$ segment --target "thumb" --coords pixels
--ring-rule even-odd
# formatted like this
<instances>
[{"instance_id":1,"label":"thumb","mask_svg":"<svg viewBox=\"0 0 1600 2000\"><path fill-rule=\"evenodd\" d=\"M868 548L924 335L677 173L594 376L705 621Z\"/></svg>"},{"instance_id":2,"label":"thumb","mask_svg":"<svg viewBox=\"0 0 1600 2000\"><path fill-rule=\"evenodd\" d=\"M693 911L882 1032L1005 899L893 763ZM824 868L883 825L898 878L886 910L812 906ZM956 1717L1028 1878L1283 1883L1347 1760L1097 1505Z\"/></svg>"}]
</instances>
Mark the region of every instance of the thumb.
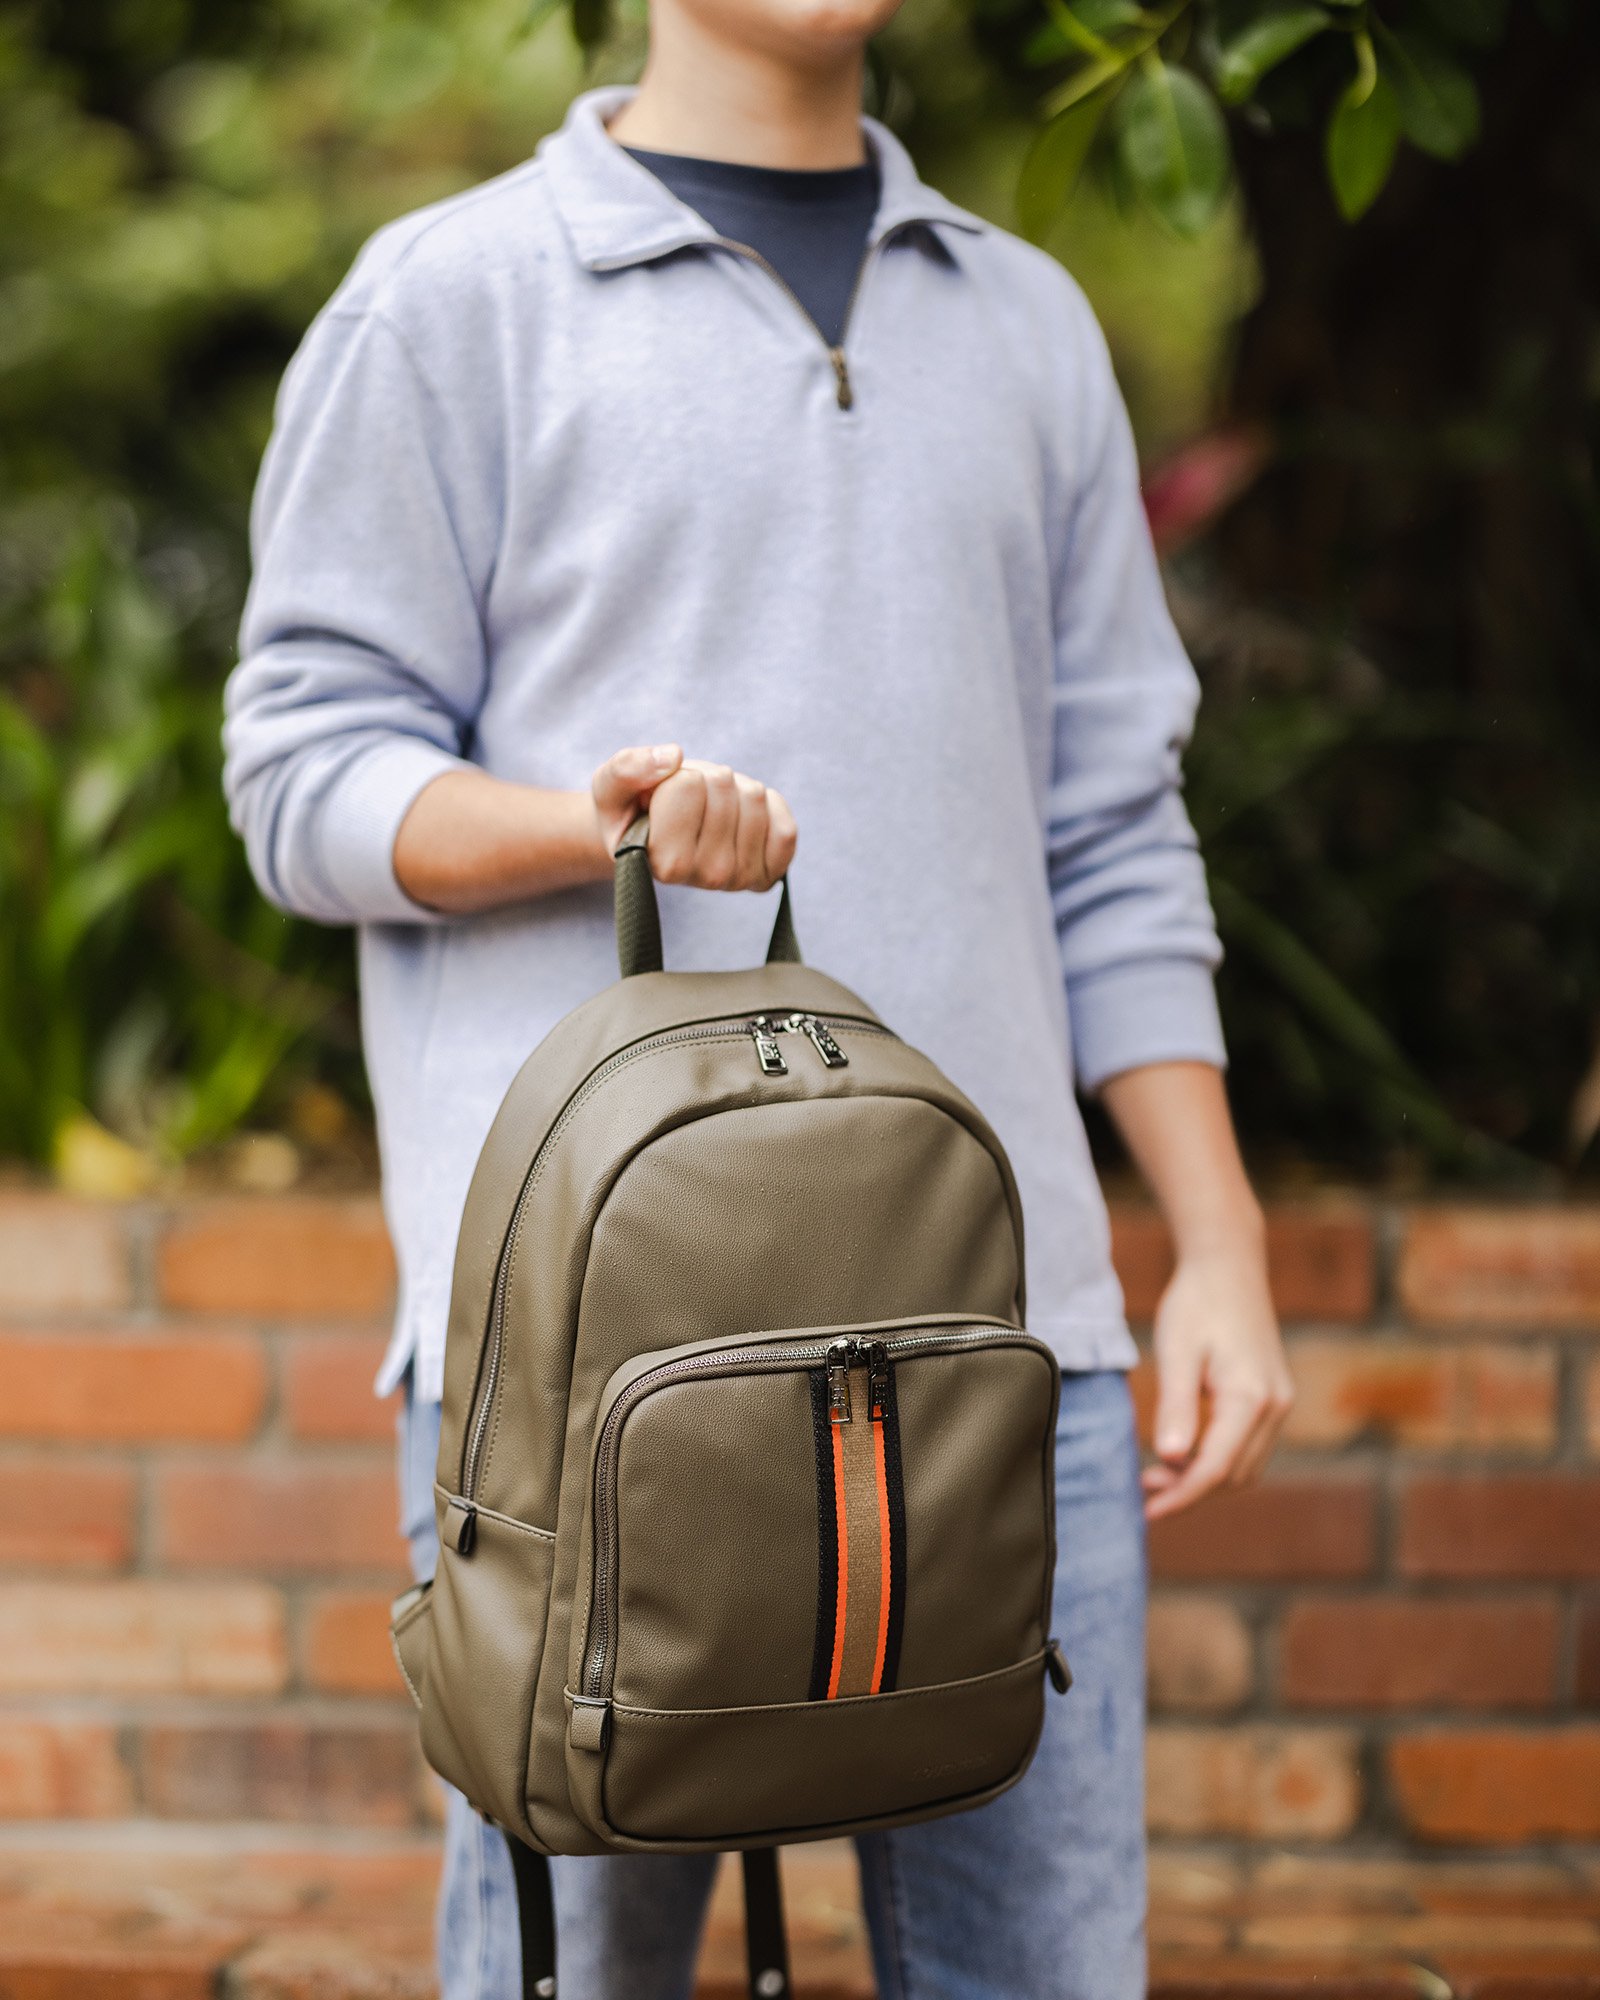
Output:
<instances>
[{"instance_id":1,"label":"thumb","mask_svg":"<svg viewBox=\"0 0 1600 2000\"><path fill-rule=\"evenodd\" d=\"M646 796L680 766L683 755L681 747L674 743L654 746L635 746L619 751L597 769L592 780L592 793L601 813L618 814Z\"/></svg>"},{"instance_id":2,"label":"thumb","mask_svg":"<svg viewBox=\"0 0 1600 2000\"><path fill-rule=\"evenodd\" d=\"M1199 1424L1201 1385L1201 1354L1193 1342L1179 1341L1158 1352L1158 1391L1153 1434L1154 1449L1158 1457L1167 1462L1182 1462L1195 1447Z\"/></svg>"}]
</instances>

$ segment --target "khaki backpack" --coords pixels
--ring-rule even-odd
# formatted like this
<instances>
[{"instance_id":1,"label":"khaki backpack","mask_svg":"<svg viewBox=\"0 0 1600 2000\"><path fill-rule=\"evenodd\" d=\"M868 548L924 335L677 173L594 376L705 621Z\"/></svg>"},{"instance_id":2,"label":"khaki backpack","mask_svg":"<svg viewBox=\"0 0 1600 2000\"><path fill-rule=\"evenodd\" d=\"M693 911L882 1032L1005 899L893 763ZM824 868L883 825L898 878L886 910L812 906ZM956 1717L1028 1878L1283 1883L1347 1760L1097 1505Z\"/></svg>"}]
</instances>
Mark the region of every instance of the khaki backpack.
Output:
<instances>
[{"instance_id":1,"label":"khaki backpack","mask_svg":"<svg viewBox=\"0 0 1600 2000\"><path fill-rule=\"evenodd\" d=\"M436 1578L396 1600L393 1635L430 1764L510 1836L521 1898L527 1991L555 1993L546 1854L772 1848L950 1813L989 1800L1021 1778L1040 1735L1045 1680L1069 1680L1048 1628L1053 1570L1053 1444L1060 1374L1050 1349L1023 1331L1022 1214L1000 1142L972 1104L852 993L800 961L785 883L766 965L743 973L665 973L643 819L618 850L615 894L622 979L560 1021L523 1066L496 1117L473 1178L458 1241L435 1494L441 1548ZM774 1870L750 1874L753 1991L787 1991Z\"/></svg>"}]
</instances>

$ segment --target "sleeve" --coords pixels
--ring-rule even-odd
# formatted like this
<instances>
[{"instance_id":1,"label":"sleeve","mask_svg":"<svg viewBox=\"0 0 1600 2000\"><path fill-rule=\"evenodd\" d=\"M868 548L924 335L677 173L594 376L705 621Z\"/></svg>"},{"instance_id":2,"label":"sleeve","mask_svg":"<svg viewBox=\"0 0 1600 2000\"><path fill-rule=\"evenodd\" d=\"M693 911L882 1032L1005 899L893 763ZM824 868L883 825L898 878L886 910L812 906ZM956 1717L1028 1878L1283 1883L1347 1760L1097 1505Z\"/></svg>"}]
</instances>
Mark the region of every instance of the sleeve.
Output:
<instances>
[{"instance_id":1,"label":"sleeve","mask_svg":"<svg viewBox=\"0 0 1600 2000\"><path fill-rule=\"evenodd\" d=\"M241 630L241 657L225 692L224 781L230 812L263 893L287 911L327 923L426 922L436 917L405 894L395 877L391 852L401 822L417 794L437 775L459 767L485 690L486 658L480 609L492 563L495 529L484 477L395 326L379 313L331 311L316 323L286 376L252 511L253 578Z\"/></svg>"},{"instance_id":2,"label":"sleeve","mask_svg":"<svg viewBox=\"0 0 1600 2000\"><path fill-rule=\"evenodd\" d=\"M1182 799L1181 761L1198 703L1198 683L1169 614L1141 500L1133 437L1102 334L1085 302L1074 296L1080 319L1077 447L1057 589L1047 854L1077 1077L1091 1091L1122 1071L1156 1062L1187 1059L1225 1065L1213 975L1221 955L1196 838Z\"/></svg>"}]
</instances>

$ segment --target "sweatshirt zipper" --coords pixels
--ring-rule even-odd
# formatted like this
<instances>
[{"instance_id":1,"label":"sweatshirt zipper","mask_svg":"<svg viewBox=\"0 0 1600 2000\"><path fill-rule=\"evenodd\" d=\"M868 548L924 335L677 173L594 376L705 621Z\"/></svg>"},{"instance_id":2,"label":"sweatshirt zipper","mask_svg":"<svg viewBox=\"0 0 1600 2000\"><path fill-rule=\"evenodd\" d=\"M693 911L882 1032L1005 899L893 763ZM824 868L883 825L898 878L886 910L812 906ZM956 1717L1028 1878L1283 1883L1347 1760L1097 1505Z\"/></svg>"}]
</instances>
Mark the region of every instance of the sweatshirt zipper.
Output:
<instances>
[{"instance_id":1,"label":"sweatshirt zipper","mask_svg":"<svg viewBox=\"0 0 1600 2000\"><path fill-rule=\"evenodd\" d=\"M838 343L830 342L821 326L780 271L758 250L735 239L719 236L713 239L719 246L748 260L766 273L788 297L824 346L835 376L837 406L844 412L854 408L854 395L844 344L868 268L881 248L907 224L893 226L866 249L859 263L845 306Z\"/></svg>"},{"instance_id":2,"label":"sweatshirt zipper","mask_svg":"<svg viewBox=\"0 0 1600 2000\"><path fill-rule=\"evenodd\" d=\"M471 1421L462 1472L461 1496L470 1508L476 1497L488 1424L499 1384L503 1351L506 1280L530 1192L544 1158L591 1093L628 1062L666 1048L731 1037L751 1038L761 1075L787 1075L788 1069L775 1035L802 1032L812 1042L825 1067L840 1067L848 1061L834 1039L834 1031L893 1036L883 1024L851 1017L821 1017L795 1012L776 1020L767 1016L731 1018L658 1034L622 1048L589 1075L571 1097L535 1153L520 1192L497 1270L491 1307L489 1349L481 1387Z\"/></svg>"},{"instance_id":3,"label":"sweatshirt zipper","mask_svg":"<svg viewBox=\"0 0 1600 2000\"><path fill-rule=\"evenodd\" d=\"M832 1421L851 1422L847 1371L841 1404L833 1379L841 1359L846 1370L857 1359L868 1363L873 1398L892 1358L932 1348L957 1350L974 1345L1024 1343L1037 1346L1037 1339L1024 1330L996 1324L940 1329L884 1339L836 1338L826 1342L792 1342L769 1348L737 1346L704 1352L664 1364L636 1378L620 1391L604 1418L596 1450L593 1490L593 1579L589 1638L581 1693L587 1701L607 1699L612 1618L609 1596L614 1564L615 1519L610 1496L622 1424L639 1398L668 1382L725 1365L731 1359L757 1367L821 1362L828 1367Z\"/></svg>"}]
</instances>

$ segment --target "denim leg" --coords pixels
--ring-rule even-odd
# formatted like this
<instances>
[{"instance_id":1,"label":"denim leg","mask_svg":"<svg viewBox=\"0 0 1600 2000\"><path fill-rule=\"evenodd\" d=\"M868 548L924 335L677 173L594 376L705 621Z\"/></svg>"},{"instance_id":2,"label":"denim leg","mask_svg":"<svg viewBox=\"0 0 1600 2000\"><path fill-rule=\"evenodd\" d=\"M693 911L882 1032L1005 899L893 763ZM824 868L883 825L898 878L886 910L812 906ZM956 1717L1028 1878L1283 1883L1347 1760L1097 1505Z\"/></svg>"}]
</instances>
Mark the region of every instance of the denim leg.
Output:
<instances>
[{"instance_id":1,"label":"denim leg","mask_svg":"<svg viewBox=\"0 0 1600 2000\"><path fill-rule=\"evenodd\" d=\"M562 2000L688 2000L716 1861L715 1855L560 1858L553 1865ZM522 1986L514 1880L504 1836L480 1817L459 1792L446 1784L444 1865L436 1917L440 2000L521 2000ZM439 1443L440 1404L413 1401L409 1377L398 1424L402 1530L409 1544L413 1575L419 1580L433 1576L438 1557L432 1490Z\"/></svg>"},{"instance_id":2,"label":"denim leg","mask_svg":"<svg viewBox=\"0 0 1600 2000\"><path fill-rule=\"evenodd\" d=\"M1137 1450L1126 1378L1114 1371L1064 1375L1057 1445L1057 1564L1053 1620L1075 1678L1064 1699L1047 1692L1045 1729L1034 1763L1021 1784L983 1809L857 1841L875 1967L882 2000L1137 2000L1146 1992L1143 1782L1145 1555Z\"/></svg>"}]
</instances>

